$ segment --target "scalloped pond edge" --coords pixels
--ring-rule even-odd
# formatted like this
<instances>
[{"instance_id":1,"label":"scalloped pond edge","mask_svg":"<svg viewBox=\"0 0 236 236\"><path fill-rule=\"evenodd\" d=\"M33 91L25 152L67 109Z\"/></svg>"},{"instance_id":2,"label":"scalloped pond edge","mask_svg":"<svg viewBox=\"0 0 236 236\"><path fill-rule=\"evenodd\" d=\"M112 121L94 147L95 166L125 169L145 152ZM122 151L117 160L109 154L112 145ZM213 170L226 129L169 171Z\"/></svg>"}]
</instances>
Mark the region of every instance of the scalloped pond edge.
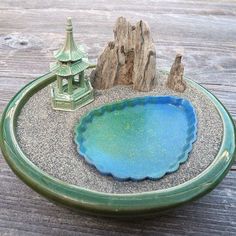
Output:
<instances>
[{"instance_id":1,"label":"scalloped pond edge","mask_svg":"<svg viewBox=\"0 0 236 236\"><path fill-rule=\"evenodd\" d=\"M192 144L196 141L197 137L197 117L195 109L191 102L186 99L180 97L174 96L144 96L140 97L136 97L117 101L97 107L84 114L75 126L74 131L74 141L77 146L77 152L83 156L83 157L89 164L94 166L101 174L106 175L111 175L116 179L121 181L126 180L141 181L139 180L147 179L156 180L162 178L165 174L174 172L178 170L180 164L186 162L192 149ZM188 130L189 132L184 145L183 152L178 154L178 158L175 163L171 163L171 165L165 170L158 174L137 175L133 176L133 175L126 176L122 173L112 170L108 169L105 165L101 166L96 162L96 158L89 156L86 152L86 147L83 145L85 140L83 134L86 130L87 124L92 122L92 121L96 116L100 116L107 112L112 112L116 110L122 110L127 107L131 107L137 105L145 105L149 103L154 104L160 104L167 103L178 107L182 107L187 108L190 117L192 122Z\"/></svg>"}]
</instances>

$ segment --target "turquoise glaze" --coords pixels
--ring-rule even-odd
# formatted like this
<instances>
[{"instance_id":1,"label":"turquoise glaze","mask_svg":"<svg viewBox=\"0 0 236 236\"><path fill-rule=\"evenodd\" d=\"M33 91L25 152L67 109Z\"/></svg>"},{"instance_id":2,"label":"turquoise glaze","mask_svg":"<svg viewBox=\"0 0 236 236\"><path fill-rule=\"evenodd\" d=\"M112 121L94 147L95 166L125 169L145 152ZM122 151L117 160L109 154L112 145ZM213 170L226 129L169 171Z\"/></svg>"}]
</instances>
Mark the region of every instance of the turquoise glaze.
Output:
<instances>
[{"instance_id":1,"label":"turquoise glaze","mask_svg":"<svg viewBox=\"0 0 236 236\"><path fill-rule=\"evenodd\" d=\"M181 98L170 96L148 96L129 99L103 106L90 112L82 118L80 122L76 127L76 134L75 141L78 145L78 152L84 157L86 161L93 165L103 174L110 174L118 179L125 180L123 179L141 180L146 178L155 179L160 178L166 174L178 170L179 164L186 161L192 148L192 143L196 140L197 126L197 119L195 111L190 102Z\"/></svg>"}]
</instances>

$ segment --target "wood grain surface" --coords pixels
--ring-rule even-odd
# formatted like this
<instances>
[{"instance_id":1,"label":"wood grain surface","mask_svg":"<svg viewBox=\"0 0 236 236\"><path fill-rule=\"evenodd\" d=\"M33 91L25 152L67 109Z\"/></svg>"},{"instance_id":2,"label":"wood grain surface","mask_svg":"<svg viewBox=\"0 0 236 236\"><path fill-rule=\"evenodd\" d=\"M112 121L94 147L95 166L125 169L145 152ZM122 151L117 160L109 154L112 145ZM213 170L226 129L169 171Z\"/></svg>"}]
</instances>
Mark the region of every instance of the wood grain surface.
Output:
<instances>
[{"instance_id":1,"label":"wood grain surface","mask_svg":"<svg viewBox=\"0 0 236 236\"><path fill-rule=\"evenodd\" d=\"M184 53L185 75L202 84L216 95L224 104L236 119L236 2L224 0L218 1L156 0L150 1L146 0L138 1L114 0L115 1L101 0L97 1L85 0L56 1L52 0L43 1L35 0L0 0L0 114L11 97L24 85L38 76L48 72L49 62L53 61L52 53L63 42L65 19L70 15L73 19L76 40L85 46L91 61L95 62L98 55L107 42L113 38L112 28L118 16L126 16L132 23L142 19L149 23L157 52L157 66L161 69L169 69L174 59L176 52ZM75 212L54 205L37 194L24 184L13 174L0 154L0 235L157 235L236 235L236 165L232 167L230 172L219 186L209 194L199 200L157 217L146 219L119 220L81 215Z\"/></svg>"}]
</instances>

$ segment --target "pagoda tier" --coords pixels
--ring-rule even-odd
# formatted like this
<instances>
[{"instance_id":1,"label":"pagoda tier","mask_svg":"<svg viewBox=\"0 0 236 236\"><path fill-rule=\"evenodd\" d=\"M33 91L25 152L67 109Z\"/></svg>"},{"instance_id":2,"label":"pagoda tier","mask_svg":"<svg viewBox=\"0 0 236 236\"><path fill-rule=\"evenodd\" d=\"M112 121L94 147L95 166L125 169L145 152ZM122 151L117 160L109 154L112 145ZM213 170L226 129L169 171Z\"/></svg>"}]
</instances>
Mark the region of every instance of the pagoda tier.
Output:
<instances>
[{"instance_id":1,"label":"pagoda tier","mask_svg":"<svg viewBox=\"0 0 236 236\"><path fill-rule=\"evenodd\" d=\"M59 61L63 62L67 62L72 61L72 62L77 61L85 57L86 57L86 55L82 49L76 45L76 44L73 37L73 31L72 22L70 17L67 18L66 33L66 40L64 46L58 51L54 54L54 57Z\"/></svg>"},{"instance_id":2,"label":"pagoda tier","mask_svg":"<svg viewBox=\"0 0 236 236\"><path fill-rule=\"evenodd\" d=\"M50 68L51 70L55 70L57 75L59 76L63 76L64 77L78 74L83 71L89 67L89 64L87 60L83 59L82 59L78 61L70 64L71 65L65 64L63 64L59 62L51 64Z\"/></svg>"}]
</instances>

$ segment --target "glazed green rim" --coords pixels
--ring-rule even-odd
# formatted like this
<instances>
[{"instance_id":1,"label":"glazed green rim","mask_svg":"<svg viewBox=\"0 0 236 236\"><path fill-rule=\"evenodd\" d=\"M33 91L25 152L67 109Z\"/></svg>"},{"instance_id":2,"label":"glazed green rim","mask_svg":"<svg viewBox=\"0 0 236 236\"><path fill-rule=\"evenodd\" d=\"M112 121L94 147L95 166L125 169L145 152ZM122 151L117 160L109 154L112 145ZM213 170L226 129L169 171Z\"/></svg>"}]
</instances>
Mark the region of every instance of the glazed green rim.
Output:
<instances>
[{"instance_id":1,"label":"glazed green rim","mask_svg":"<svg viewBox=\"0 0 236 236\"><path fill-rule=\"evenodd\" d=\"M31 96L54 81L56 78L55 73L51 72L42 76L31 82L19 91L11 100L3 112L0 125L0 144L4 157L11 168L16 174L21 179L34 190L51 200L64 205L84 211L97 214L119 216L143 215L157 213L162 211L179 205L200 197L210 191L222 180L229 170L235 159L235 147L236 143L235 136L235 127L231 116L217 98L204 88L190 79L186 79L190 85L199 90L213 102L219 113L223 121L224 131L222 143L217 155L211 165L200 174L194 178L177 186L161 190L131 194L113 194L94 191L83 188L64 182L49 175L40 169L30 161L21 149L17 141L16 134L16 126L17 118L22 108Z\"/></svg>"}]
</instances>

